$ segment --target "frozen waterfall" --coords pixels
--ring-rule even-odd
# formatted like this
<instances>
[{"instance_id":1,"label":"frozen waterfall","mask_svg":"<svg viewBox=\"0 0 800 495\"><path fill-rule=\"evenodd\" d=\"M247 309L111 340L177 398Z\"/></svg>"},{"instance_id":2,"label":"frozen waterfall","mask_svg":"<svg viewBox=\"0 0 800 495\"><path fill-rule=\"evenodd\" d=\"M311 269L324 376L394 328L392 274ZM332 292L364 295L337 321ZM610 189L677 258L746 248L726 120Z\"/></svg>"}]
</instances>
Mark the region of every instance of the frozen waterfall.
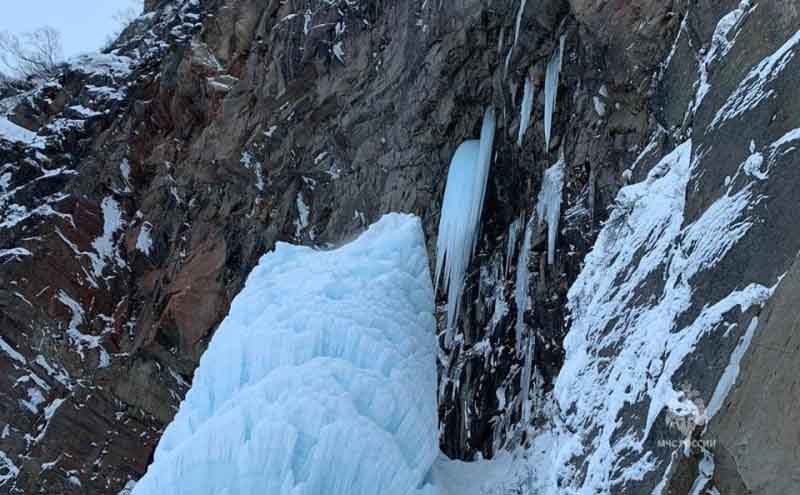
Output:
<instances>
[{"instance_id":1,"label":"frozen waterfall","mask_svg":"<svg viewBox=\"0 0 800 495\"><path fill-rule=\"evenodd\" d=\"M446 346L450 347L453 331L458 317L466 272L476 245L480 228L480 221L491 161L496 122L494 108L489 106L484 116L480 140L469 140L462 143L456 151L450 164L439 223L435 280L437 288L441 276L448 295L447 306L447 325Z\"/></svg>"}]
</instances>

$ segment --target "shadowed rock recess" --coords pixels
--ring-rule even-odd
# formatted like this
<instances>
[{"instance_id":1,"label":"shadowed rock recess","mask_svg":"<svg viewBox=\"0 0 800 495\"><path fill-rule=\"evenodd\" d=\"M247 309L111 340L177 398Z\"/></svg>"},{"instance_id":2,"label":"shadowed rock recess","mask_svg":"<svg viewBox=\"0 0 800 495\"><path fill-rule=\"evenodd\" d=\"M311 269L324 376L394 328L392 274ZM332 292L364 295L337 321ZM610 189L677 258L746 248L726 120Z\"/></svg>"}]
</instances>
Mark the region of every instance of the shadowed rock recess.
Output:
<instances>
[{"instance_id":1,"label":"shadowed rock recess","mask_svg":"<svg viewBox=\"0 0 800 495\"><path fill-rule=\"evenodd\" d=\"M106 52L70 60L52 79L0 87L0 494L119 494L144 475L163 430L174 416L210 339L258 259L279 241L329 248L352 239L388 212L414 213L422 219L431 264L435 259L437 228L450 158L462 142L479 137L485 109L494 106L497 128L477 246L467 274L453 345L446 345L445 293L437 299L440 448L450 458L469 460L514 451L516 465L496 494L800 494L797 403L800 398L797 325L800 177L800 7L789 0L148 0L144 11ZM563 184L553 263L548 260L548 227L536 208L548 169L563 159ZM546 67L564 42L548 149L545 143ZM533 92L531 125L520 130L526 84Z\"/></svg>"}]
</instances>

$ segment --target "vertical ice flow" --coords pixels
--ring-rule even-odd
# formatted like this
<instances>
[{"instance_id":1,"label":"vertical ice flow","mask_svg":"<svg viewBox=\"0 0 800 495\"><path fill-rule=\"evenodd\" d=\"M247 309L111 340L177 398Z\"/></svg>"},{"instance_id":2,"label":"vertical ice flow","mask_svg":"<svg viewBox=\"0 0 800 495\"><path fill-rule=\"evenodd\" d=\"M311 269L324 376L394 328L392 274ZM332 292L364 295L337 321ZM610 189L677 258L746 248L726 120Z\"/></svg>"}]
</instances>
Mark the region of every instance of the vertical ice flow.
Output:
<instances>
[{"instance_id":1,"label":"vertical ice flow","mask_svg":"<svg viewBox=\"0 0 800 495\"><path fill-rule=\"evenodd\" d=\"M545 129L546 147L549 151L552 123L552 118L555 111L559 81L565 45L565 34L560 37L559 47L552 55L550 60L547 65L545 83Z\"/></svg>"},{"instance_id":2,"label":"vertical ice flow","mask_svg":"<svg viewBox=\"0 0 800 495\"><path fill-rule=\"evenodd\" d=\"M547 260L549 265L553 265L555 258L555 245L557 237L561 208L562 194L564 174L564 158L562 154L557 163L556 163L545 171L542 186L538 198L536 210L539 225L546 223L548 231L547 252Z\"/></svg>"},{"instance_id":3,"label":"vertical ice flow","mask_svg":"<svg viewBox=\"0 0 800 495\"><path fill-rule=\"evenodd\" d=\"M480 221L490 166L496 122L494 107L489 107L484 114L480 140L469 140L462 143L456 151L451 162L443 200L438 233L435 280L437 289L441 277L448 296L447 305L447 330L444 345L451 346L453 332L459 312L465 277L472 255L476 246L480 227Z\"/></svg>"},{"instance_id":4,"label":"vertical ice flow","mask_svg":"<svg viewBox=\"0 0 800 495\"><path fill-rule=\"evenodd\" d=\"M523 99L521 104L520 123L517 143L518 147L521 147L523 142L524 136L529 126L532 114L534 94L533 84L529 74L525 79Z\"/></svg>"}]
</instances>

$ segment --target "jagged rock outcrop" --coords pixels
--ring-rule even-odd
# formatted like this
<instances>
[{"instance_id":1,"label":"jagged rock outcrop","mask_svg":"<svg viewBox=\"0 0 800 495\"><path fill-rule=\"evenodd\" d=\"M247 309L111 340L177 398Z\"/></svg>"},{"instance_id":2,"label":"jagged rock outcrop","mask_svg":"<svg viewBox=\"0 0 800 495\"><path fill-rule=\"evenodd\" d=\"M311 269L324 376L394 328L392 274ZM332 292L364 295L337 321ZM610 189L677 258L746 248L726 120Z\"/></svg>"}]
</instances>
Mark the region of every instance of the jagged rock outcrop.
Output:
<instances>
[{"instance_id":1,"label":"jagged rock outcrop","mask_svg":"<svg viewBox=\"0 0 800 495\"><path fill-rule=\"evenodd\" d=\"M565 491L590 486L616 493L651 492L666 472L693 485L706 451L678 460L680 447L657 442L686 432L673 427L675 411L665 409L641 444L653 453L638 479L622 474L641 461L641 451L614 451L617 472L593 473L594 440L606 433L612 444L630 432L642 434L650 381L620 413L618 425L570 422L582 404L559 410L553 397L566 355L564 339L576 318L568 319L568 293L614 204L620 232L626 232L623 212L637 206L614 201L622 185L660 179L657 162L691 137L692 163L676 230L712 214L719 198L747 194L747 232L689 281L696 298L676 319L676 330L692 323L703 307L752 282L771 289L800 250L787 225L796 206L792 193L797 102L790 97L800 72L795 50L800 13L787 2L712 2L517 0L452 2L289 0L153 0L106 54L73 61L53 80L3 91L0 114L0 493L114 493L143 474L163 426L170 420L214 331L256 260L279 240L327 247L351 238L387 211L412 212L422 217L432 257L448 161L461 141L478 136L485 107L496 106L498 126L478 248L468 276L456 345L440 352L441 450L463 460L530 443L555 422L582 433L586 454L539 462L560 476L551 485ZM675 380L707 405L758 305L725 316L684 359ZM564 185L554 264L547 264L547 229L534 214L544 172L562 156L564 160ZM668 289L662 276L678 256L670 250L615 315L639 312ZM563 35L565 46L551 142L547 150L543 121L546 71ZM586 342L600 366L620 355L634 327L620 327L622 338ZM534 89L533 120L518 147L520 113L526 77ZM723 418L717 434L736 463L755 454L736 452ZM635 253L615 288L639 265L646 252ZM522 386L526 353L532 353L531 387ZM591 386L611 391L618 383L607 377ZM722 418L748 399L734 395ZM764 475L739 472L745 484ZM515 341L518 322L522 322L524 343ZM620 319L602 322L610 335Z\"/></svg>"}]
</instances>

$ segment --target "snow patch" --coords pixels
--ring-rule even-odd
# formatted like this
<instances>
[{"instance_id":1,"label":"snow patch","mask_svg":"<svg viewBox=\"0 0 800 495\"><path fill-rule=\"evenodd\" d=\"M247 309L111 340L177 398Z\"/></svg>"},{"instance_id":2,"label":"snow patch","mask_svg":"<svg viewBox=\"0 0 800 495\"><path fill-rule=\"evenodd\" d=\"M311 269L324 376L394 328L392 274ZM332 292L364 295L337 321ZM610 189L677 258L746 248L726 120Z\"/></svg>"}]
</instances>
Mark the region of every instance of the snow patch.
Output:
<instances>
[{"instance_id":1,"label":"snow patch","mask_svg":"<svg viewBox=\"0 0 800 495\"><path fill-rule=\"evenodd\" d=\"M713 129L721 125L726 121L743 114L756 107L775 93L775 89L770 89L766 87L776 79L794 57L796 47L800 42L800 29L788 39L781 47L754 67L740 83L733 93L719 110L708 128Z\"/></svg>"},{"instance_id":2,"label":"snow patch","mask_svg":"<svg viewBox=\"0 0 800 495\"><path fill-rule=\"evenodd\" d=\"M259 161L255 159L249 151L244 151L240 159L240 162L243 167L254 172L256 179L255 187L259 192L263 192L264 188L264 182L262 172L262 165Z\"/></svg>"},{"instance_id":3,"label":"snow patch","mask_svg":"<svg viewBox=\"0 0 800 495\"><path fill-rule=\"evenodd\" d=\"M699 74L695 97L690 112L694 114L711 88L711 84L709 80L709 70L711 66L715 61L724 57L730 50L733 46L738 28L747 14L752 10L750 0L743 0L738 7L723 17L718 23L713 34L710 45L704 57L700 62L698 70ZM728 39L733 31L734 35L733 39Z\"/></svg>"},{"instance_id":4,"label":"snow patch","mask_svg":"<svg viewBox=\"0 0 800 495\"><path fill-rule=\"evenodd\" d=\"M0 349L10 357L21 364L27 364L27 361L22 354L17 351L0 336Z\"/></svg>"},{"instance_id":5,"label":"snow patch","mask_svg":"<svg viewBox=\"0 0 800 495\"><path fill-rule=\"evenodd\" d=\"M91 260L95 277L101 278L106 264L110 261L114 263L119 267L124 267L125 263L118 252L114 237L117 231L121 229L125 222L124 222L118 202L111 197L105 197L101 203L101 209L103 216L103 231L100 237L95 240L92 245L97 254L87 253Z\"/></svg>"},{"instance_id":6,"label":"snow patch","mask_svg":"<svg viewBox=\"0 0 800 495\"><path fill-rule=\"evenodd\" d=\"M34 148L41 149L45 148L45 141L43 137L38 136L35 132L31 131L13 123L4 116L0 116L0 140L6 140L15 143L20 143Z\"/></svg>"},{"instance_id":7,"label":"snow patch","mask_svg":"<svg viewBox=\"0 0 800 495\"><path fill-rule=\"evenodd\" d=\"M144 222L141 226L138 234L135 248L147 256L149 256L153 245L152 235L152 224L149 222Z\"/></svg>"},{"instance_id":8,"label":"snow patch","mask_svg":"<svg viewBox=\"0 0 800 495\"><path fill-rule=\"evenodd\" d=\"M83 307L75 300L62 290L60 290L56 298L60 302L69 309L72 315L68 324L67 334L81 357L81 359L85 359L84 348L99 350L100 369L106 367L110 364L110 358L106 350L101 345L102 338L99 336L90 335L80 332L79 325L82 324L85 318L85 313Z\"/></svg>"},{"instance_id":9,"label":"snow patch","mask_svg":"<svg viewBox=\"0 0 800 495\"><path fill-rule=\"evenodd\" d=\"M17 248L0 249L0 264L5 264L10 262L14 262L21 261L22 258L32 256L32 253L28 250L24 248L16 247Z\"/></svg>"}]
</instances>

